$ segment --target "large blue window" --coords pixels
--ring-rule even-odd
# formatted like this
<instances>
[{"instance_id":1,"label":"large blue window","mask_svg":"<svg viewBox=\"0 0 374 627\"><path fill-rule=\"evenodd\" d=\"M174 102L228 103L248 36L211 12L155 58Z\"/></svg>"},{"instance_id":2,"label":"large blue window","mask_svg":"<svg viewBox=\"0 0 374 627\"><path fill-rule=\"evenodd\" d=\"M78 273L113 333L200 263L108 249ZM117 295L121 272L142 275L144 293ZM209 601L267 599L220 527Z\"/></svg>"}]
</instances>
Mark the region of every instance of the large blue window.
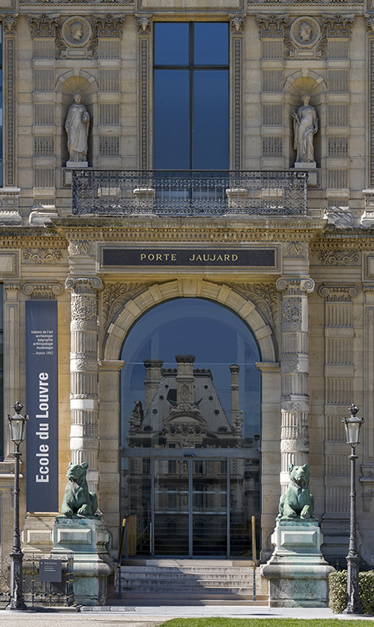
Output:
<instances>
[{"instance_id":1,"label":"large blue window","mask_svg":"<svg viewBox=\"0 0 374 627\"><path fill-rule=\"evenodd\" d=\"M229 32L227 23L156 23L154 34L154 169L205 169L209 170L228 169L229 165Z\"/></svg>"}]
</instances>

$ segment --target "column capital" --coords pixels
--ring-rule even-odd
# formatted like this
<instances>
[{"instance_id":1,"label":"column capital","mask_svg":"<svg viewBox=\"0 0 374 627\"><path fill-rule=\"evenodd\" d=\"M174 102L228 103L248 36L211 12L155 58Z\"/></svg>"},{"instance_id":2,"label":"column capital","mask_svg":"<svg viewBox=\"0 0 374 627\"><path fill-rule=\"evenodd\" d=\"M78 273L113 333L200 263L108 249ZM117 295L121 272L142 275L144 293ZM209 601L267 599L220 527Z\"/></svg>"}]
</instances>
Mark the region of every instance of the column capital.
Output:
<instances>
[{"instance_id":1,"label":"column capital","mask_svg":"<svg viewBox=\"0 0 374 627\"><path fill-rule=\"evenodd\" d=\"M315 284L314 280L309 277L291 277L280 277L276 282L276 286L277 290L281 292L286 291L288 295L293 295L298 296L314 292Z\"/></svg>"},{"instance_id":2,"label":"column capital","mask_svg":"<svg viewBox=\"0 0 374 627\"><path fill-rule=\"evenodd\" d=\"M89 277L67 277L65 284L65 288L69 291L79 293L89 293L95 290L100 291L103 289L103 283L100 277L94 276Z\"/></svg>"},{"instance_id":3,"label":"column capital","mask_svg":"<svg viewBox=\"0 0 374 627\"><path fill-rule=\"evenodd\" d=\"M326 283L321 285L318 292L321 297L326 298L331 301L340 302L350 302L352 298L357 297L359 293L359 289L356 285L352 284L340 284Z\"/></svg>"}]
</instances>

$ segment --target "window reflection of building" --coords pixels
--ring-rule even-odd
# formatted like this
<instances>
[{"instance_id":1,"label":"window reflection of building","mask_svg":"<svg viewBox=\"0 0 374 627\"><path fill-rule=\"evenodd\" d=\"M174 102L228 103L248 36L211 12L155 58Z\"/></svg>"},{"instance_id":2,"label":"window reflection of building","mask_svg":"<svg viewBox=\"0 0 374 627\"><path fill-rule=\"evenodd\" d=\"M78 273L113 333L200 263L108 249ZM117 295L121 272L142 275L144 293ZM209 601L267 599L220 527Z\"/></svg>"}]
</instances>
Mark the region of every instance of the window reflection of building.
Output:
<instances>
[{"instance_id":1,"label":"window reflection of building","mask_svg":"<svg viewBox=\"0 0 374 627\"><path fill-rule=\"evenodd\" d=\"M243 417L240 412L238 376L240 369L235 363L228 368L231 374L231 415L227 417L214 384L210 369L194 369L194 357L190 355L176 355L177 368L164 369L162 360L145 360L144 408L140 401L135 401L130 423L128 442L130 447L142 449L147 447L164 450L212 449L217 451L217 459L193 459L193 454L188 455L192 459L154 459L154 547L156 555L187 555L189 548L189 525L192 524L193 555L227 555L227 532L230 527L230 555L244 556L249 554L250 542L251 516L260 512L260 465L259 456L249 459L242 458L227 460L223 450L242 448L257 449L259 436L242 438ZM152 477L149 457L140 464L131 463L130 500L132 514L137 516L137 555L150 553L151 492Z\"/></svg>"}]
</instances>

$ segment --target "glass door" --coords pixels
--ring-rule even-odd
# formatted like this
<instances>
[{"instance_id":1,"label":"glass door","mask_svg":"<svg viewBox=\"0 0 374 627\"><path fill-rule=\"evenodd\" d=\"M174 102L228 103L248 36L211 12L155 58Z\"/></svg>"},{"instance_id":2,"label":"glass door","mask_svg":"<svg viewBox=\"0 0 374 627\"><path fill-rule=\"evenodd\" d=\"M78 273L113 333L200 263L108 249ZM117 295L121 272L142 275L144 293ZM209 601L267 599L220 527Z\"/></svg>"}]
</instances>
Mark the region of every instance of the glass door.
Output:
<instances>
[{"instance_id":1,"label":"glass door","mask_svg":"<svg viewBox=\"0 0 374 627\"><path fill-rule=\"evenodd\" d=\"M189 531L190 521L190 477L189 460L179 459L156 459L154 465L154 522L153 526L154 534L153 543L155 556L190 556L190 535Z\"/></svg>"},{"instance_id":2,"label":"glass door","mask_svg":"<svg viewBox=\"0 0 374 627\"><path fill-rule=\"evenodd\" d=\"M193 544L192 551L194 556L226 557L228 553L227 504L228 484L227 469L227 460L206 460L202 459L192 461L192 531Z\"/></svg>"}]
</instances>

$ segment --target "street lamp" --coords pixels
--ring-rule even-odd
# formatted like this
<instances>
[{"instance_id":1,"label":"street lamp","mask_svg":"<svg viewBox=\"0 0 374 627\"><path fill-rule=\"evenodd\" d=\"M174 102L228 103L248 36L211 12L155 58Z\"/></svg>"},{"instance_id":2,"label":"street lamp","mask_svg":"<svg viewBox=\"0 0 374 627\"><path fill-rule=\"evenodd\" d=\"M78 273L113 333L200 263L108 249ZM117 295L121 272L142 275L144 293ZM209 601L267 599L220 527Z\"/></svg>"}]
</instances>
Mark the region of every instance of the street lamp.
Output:
<instances>
[{"instance_id":1,"label":"street lamp","mask_svg":"<svg viewBox=\"0 0 374 627\"><path fill-rule=\"evenodd\" d=\"M15 460L14 485L14 513L13 542L12 553L10 554L11 560L11 574L10 601L6 609L11 610L25 610L27 607L24 602L22 590L22 563L23 555L20 542L19 515L19 491L20 459L21 455L19 448L21 443L25 438L26 424L29 418L27 415L23 416L19 413L24 409L22 404L17 401L13 407L15 414L11 417L8 413L8 418L10 430L10 436L16 447L16 449L13 453Z\"/></svg>"},{"instance_id":2,"label":"street lamp","mask_svg":"<svg viewBox=\"0 0 374 627\"><path fill-rule=\"evenodd\" d=\"M364 418L357 418L358 408L353 403L349 409L351 416L348 418L343 418L343 422L345 426L347 444L351 445L351 454L349 457L351 461L350 503L350 529L349 548L347 558L348 573L347 574L347 602L344 613L349 614L353 613L358 614L363 614L359 598L359 563L360 557L357 551L356 520L356 489L355 462L358 457L355 452L356 447L360 442L359 438L361 425L364 423Z\"/></svg>"}]
</instances>

